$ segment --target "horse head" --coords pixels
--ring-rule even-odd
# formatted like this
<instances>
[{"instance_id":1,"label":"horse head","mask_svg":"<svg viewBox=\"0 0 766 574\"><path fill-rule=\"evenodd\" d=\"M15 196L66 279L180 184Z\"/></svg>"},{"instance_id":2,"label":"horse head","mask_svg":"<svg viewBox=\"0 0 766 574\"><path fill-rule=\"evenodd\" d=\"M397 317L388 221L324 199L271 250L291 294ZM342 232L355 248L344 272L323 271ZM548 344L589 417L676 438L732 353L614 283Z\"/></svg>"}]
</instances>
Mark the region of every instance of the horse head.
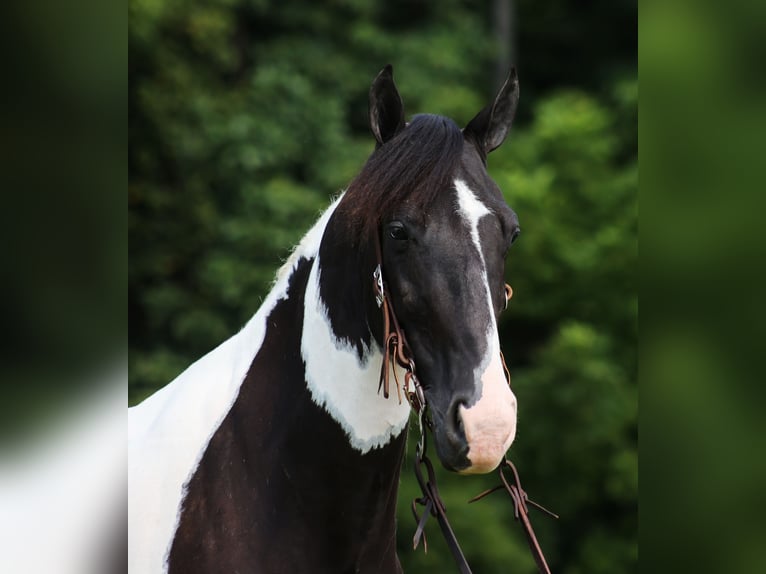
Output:
<instances>
[{"instance_id":1,"label":"horse head","mask_svg":"<svg viewBox=\"0 0 766 574\"><path fill-rule=\"evenodd\" d=\"M377 142L376 149L337 207L351 223L366 254L362 267L371 270L376 258L372 254L375 243L387 285L388 296L411 349L429 409L437 452L444 467L463 473L487 473L498 466L515 437L517 402L506 378L496 323L510 296L504 281L505 256L519 233L519 220L486 170L486 156L502 143L509 131L518 100L518 83L513 70L491 105L481 111L462 130L451 120L442 116L418 115L406 124L402 100L394 83L390 65L375 78L370 91L370 126ZM368 302L368 324L379 345L383 345L380 311Z\"/></svg>"},{"instance_id":2,"label":"horse head","mask_svg":"<svg viewBox=\"0 0 766 574\"><path fill-rule=\"evenodd\" d=\"M247 325L129 413L130 457L129 568L141 572L278 571L400 571L394 540L397 490L411 407L392 393L375 393L381 375L397 374L405 387L416 371L416 405L427 404L438 456L445 468L462 473L485 473L498 466L515 437L517 404L505 375L496 323L511 294L504 281L504 259L519 230L519 221L486 171L486 156L503 142L510 128L518 99L518 83L513 71L491 105L477 114L463 130L445 116L417 115L408 122L389 66L375 80L370 91L370 124L377 146L357 177L307 233L278 274L271 292ZM430 511L440 507L442 532L450 530L437 495L429 488ZM401 343L395 364L388 361L393 335ZM517 504L524 499L517 480L508 490ZM455 540L452 553L468 568ZM418 460L433 470L422 448ZM289 552L299 540L301 552Z\"/></svg>"}]
</instances>

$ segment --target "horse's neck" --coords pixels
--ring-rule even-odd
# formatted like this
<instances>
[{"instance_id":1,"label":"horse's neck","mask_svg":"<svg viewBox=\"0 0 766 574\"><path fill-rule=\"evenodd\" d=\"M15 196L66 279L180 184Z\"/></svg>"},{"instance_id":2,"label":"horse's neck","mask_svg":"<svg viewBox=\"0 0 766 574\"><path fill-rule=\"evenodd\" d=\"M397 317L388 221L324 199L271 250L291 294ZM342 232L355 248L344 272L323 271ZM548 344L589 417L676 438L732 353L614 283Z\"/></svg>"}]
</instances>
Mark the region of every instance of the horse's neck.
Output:
<instances>
[{"instance_id":1,"label":"horse's neck","mask_svg":"<svg viewBox=\"0 0 766 574\"><path fill-rule=\"evenodd\" d=\"M328 269L318 252L313 258L298 261L290 278L286 297L277 304L266 320L267 328L263 343L255 357L243 385L241 394L250 391L258 395L259 401L252 407L262 416L266 405L284 404L273 424L282 426L284 413L291 410L316 411L317 421L329 433L340 433L333 447L351 451L361 456L383 449L401 435L409 418L409 404L395 395L387 399L378 390L383 356L363 317L356 319L367 338L349 339L336 335L337 316L349 317L355 314L349 310L351 296L333 285L331 298L325 296L330 273L350 276L351 270ZM299 421L292 429L305 441L324 441L324 434L313 433L306 421ZM397 376L402 379L401 370Z\"/></svg>"},{"instance_id":2,"label":"horse's neck","mask_svg":"<svg viewBox=\"0 0 766 574\"><path fill-rule=\"evenodd\" d=\"M351 270L324 265L321 248L314 253L303 252L291 258L289 272L279 278L288 285L265 319L266 331L231 409L212 438L190 482L171 557L171 571L184 571L184 550L200 539L239 536L250 545L240 550L243 557L269 562L269 545L284 547L286 537L305 554L304 558L331 569L365 562L395 564L395 512L399 470L404 450L409 406L394 396L387 400L377 393L382 356L365 323L361 326L368 339L351 340L337 337L333 320L359 315L345 305L350 295L327 297L325 279ZM305 570L301 557L295 557L294 570ZM258 532L251 531L254 517L258 520Z\"/></svg>"}]
</instances>

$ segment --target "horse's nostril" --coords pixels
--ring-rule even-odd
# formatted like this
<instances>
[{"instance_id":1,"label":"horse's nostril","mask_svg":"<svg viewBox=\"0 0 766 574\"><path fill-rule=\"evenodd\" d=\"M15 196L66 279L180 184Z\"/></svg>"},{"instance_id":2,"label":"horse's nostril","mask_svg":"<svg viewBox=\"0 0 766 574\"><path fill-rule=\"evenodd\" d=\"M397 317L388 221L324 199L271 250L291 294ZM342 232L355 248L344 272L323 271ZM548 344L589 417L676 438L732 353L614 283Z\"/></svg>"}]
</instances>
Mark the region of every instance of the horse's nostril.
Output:
<instances>
[{"instance_id":1,"label":"horse's nostril","mask_svg":"<svg viewBox=\"0 0 766 574\"><path fill-rule=\"evenodd\" d=\"M461 411L460 407L465 404L463 401L458 401L455 406L453 412L453 424L456 431L461 434L464 434L464 425L463 420L461 415Z\"/></svg>"}]
</instances>

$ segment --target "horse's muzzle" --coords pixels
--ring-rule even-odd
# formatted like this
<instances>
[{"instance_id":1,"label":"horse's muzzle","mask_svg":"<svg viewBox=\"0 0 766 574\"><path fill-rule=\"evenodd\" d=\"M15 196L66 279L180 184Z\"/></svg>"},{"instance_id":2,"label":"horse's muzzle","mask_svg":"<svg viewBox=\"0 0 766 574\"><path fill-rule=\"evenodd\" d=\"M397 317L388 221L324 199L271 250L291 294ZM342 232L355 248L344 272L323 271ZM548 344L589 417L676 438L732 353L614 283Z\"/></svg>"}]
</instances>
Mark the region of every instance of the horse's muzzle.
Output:
<instances>
[{"instance_id":1,"label":"horse's muzzle","mask_svg":"<svg viewBox=\"0 0 766 574\"><path fill-rule=\"evenodd\" d=\"M506 380L499 354L492 361L481 377L481 394L479 400L468 408L463 400L455 399L445 416L435 428L436 445L440 460L446 468L464 474L479 474L491 472L500 464L515 438L517 414L517 401Z\"/></svg>"}]
</instances>

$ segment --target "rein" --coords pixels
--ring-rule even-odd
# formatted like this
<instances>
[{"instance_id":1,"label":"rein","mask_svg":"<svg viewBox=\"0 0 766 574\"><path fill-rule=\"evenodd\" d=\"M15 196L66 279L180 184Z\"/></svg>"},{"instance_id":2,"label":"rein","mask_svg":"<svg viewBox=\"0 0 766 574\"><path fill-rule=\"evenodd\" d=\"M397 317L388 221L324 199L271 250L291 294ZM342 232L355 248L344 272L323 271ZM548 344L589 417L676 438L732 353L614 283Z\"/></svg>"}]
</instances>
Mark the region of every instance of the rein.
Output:
<instances>
[{"instance_id":1,"label":"rein","mask_svg":"<svg viewBox=\"0 0 766 574\"><path fill-rule=\"evenodd\" d=\"M445 506L439 494L433 465L426 453L427 444L426 439L428 429L432 428L431 422L426 415L427 403L423 389L417 377L413 355L392 306L383 277L380 238L376 233L375 240L377 264L373 273L373 287L377 305L382 310L384 321L383 356L378 393L382 390L385 398L390 398L390 372L393 371L398 398L401 404L403 390L405 397L418 420L420 437L416 450L414 471L423 496L413 499L411 509L417 525L413 540L413 548L416 549L422 539L424 549L427 553L425 526L430 515L435 517L461 574L473 574L448 520ZM469 503L475 502L503 488L510 497L514 506L514 518L521 523L532 555L541 574L551 574L542 550L537 540L528 515L528 504L557 519L558 516L529 499L520 482L518 471L511 461L506 458L499 468L501 484L472 498ZM397 365L405 371L403 386L399 381L396 372ZM501 351L501 358L507 381L510 387L510 375ZM506 306L512 294L511 286L505 284ZM419 505L424 507L420 516L417 509ZM510 472L510 481L505 472L507 468Z\"/></svg>"}]
</instances>

